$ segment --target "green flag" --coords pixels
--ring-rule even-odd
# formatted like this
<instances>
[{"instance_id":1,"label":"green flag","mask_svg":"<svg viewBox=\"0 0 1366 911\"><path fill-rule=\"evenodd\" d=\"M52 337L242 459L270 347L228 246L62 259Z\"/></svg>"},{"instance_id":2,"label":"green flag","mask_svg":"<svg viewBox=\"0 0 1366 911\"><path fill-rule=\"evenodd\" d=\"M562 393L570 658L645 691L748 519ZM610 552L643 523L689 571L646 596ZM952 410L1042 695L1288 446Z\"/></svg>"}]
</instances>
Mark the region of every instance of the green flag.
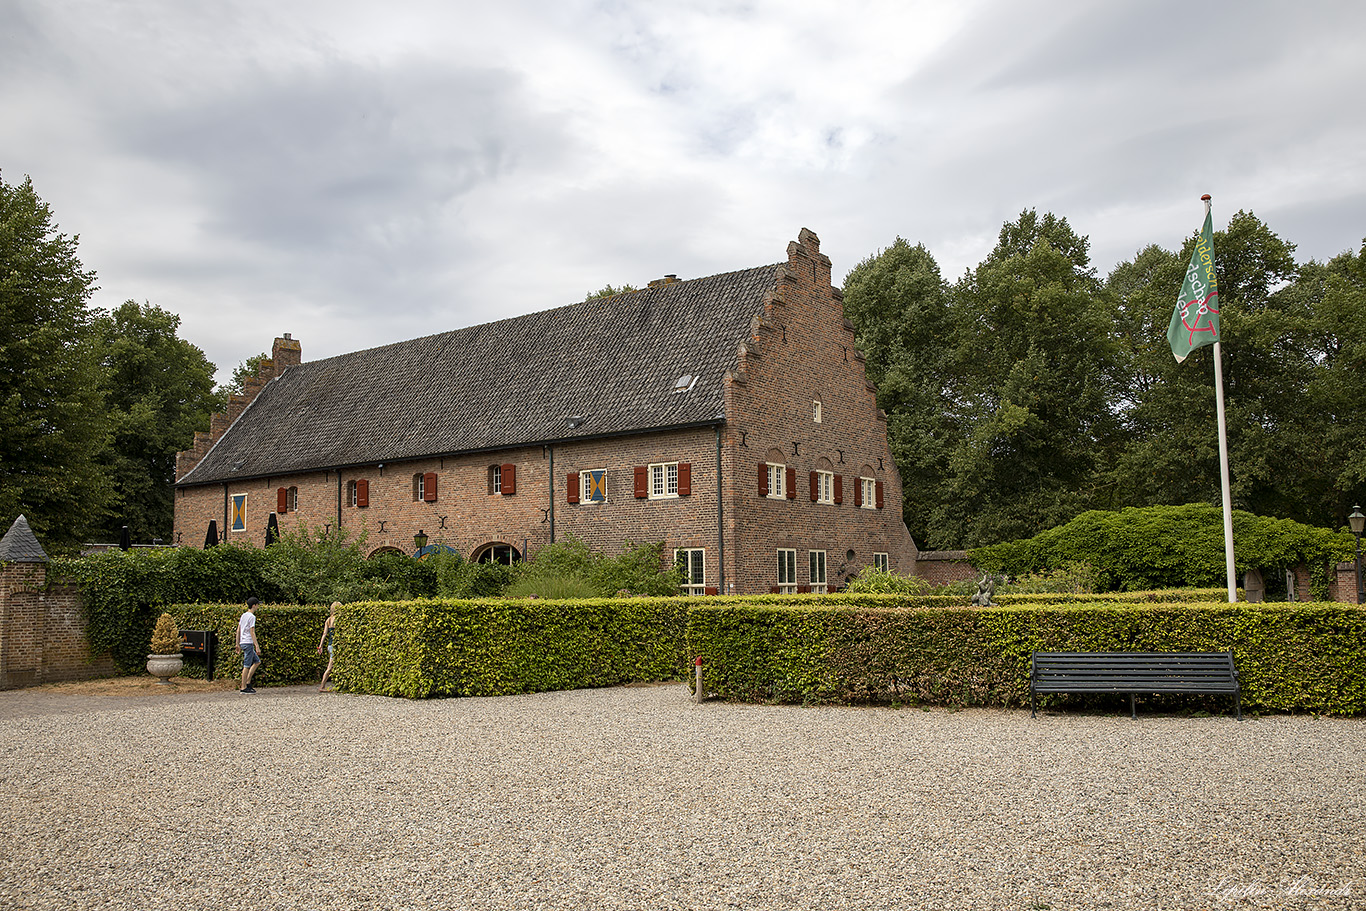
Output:
<instances>
[{"instance_id":1,"label":"green flag","mask_svg":"<svg viewBox=\"0 0 1366 911\"><path fill-rule=\"evenodd\" d=\"M1207 210L1205 221L1192 254L1183 285L1169 325L1168 337L1172 352L1179 364L1195 349L1219 341L1219 323L1218 296L1212 238L1212 214Z\"/></svg>"}]
</instances>

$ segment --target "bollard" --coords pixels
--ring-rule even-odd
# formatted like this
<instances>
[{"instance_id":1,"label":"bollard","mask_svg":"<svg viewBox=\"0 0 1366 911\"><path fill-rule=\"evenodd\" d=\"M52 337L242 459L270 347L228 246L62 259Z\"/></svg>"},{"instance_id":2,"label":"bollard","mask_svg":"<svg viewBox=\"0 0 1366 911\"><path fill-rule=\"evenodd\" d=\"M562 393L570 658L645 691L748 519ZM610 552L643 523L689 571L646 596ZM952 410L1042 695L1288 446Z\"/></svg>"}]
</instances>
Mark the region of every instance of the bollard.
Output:
<instances>
[{"instance_id":1,"label":"bollard","mask_svg":"<svg viewBox=\"0 0 1366 911\"><path fill-rule=\"evenodd\" d=\"M702 659L700 656L695 659L695 692L694 699L695 703L700 704L703 700L704 696L703 683L703 664Z\"/></svg>"}]
</instances>

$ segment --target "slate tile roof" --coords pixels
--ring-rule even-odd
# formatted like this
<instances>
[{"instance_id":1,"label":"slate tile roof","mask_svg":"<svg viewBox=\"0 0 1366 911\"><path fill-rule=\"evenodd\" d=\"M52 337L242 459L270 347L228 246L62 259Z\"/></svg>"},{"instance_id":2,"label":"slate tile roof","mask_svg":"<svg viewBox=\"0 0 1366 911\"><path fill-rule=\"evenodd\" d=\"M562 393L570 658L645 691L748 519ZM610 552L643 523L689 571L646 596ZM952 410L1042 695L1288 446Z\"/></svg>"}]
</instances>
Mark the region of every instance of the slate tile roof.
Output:
<instances>
[{"instance_id":1,"label":"slate tile roof","mask_svg":"<svg viewBox=\"0 0 1366 911\"><path fill-rule=\"evenodd\" d=\"M0 541L0 563L10 562L19 563L46 563L49 558L36 538L25 516L21 513Z\"/></svg>"},{"instance_id":2,"label":"slate tile roof","mask_svg":"<svg viewBox=\"0 0 1366 911\"><path fill-rule=\"evenodd\" d=\"M301 364L269 383L203 459L178 482L181 486L616 434L724 421L723 376L736 365L736 346L750 336L752 318L763 313L763 293L776 287L783 263L650 288ZM698 377L690 391L675 393L675 383L684 374ZM570 426L569 416L584 416L579 426Z\"/></svg>"}]
</instances>

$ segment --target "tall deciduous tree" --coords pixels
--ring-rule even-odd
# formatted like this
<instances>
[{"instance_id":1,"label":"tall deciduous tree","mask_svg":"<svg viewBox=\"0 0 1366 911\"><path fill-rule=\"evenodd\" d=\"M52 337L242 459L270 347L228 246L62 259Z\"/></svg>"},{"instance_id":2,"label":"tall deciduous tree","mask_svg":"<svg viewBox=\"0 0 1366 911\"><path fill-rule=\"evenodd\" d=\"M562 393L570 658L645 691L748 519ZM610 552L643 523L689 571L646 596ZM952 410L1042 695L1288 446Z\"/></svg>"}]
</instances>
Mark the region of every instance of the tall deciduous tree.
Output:
<instances>
[{"instance_id":1,"label":"tall deciduous tree","mask_svg":"<svg viewBox=\"0 0 1366 911\"><path fill-rule=\"evenodd\" d=\"M98 472L97 456L106 444L106 422L102 405L103 371L89 331L90 314L85 307L95 287L95 273L85 270L76 255L78 237L59 234L48 207L35 193L29 178L14 186L0 181L0 524L6 529L18 514L24 514L43 543L59 548L77 544L109 494Z\"/></svg>"},{"instance_id":2,"label":"tall deciduous tree","mask_svg":"<svg viewBox=\"0 0 1366 911\"><path fill-rule=\"evenodd\" d=\"M856 328L858 342L865 355L868 377L878 388L878 404L888 415L889 444L903 481L903 517L914 538L924 545L929 539L931 514L941 500L946 483L949 450L958 433L951 368L953 327L948 290L935 259L925 247L899 238L888 248L862 261L849 272L844 284L844 311Z\"/></svg>"},{"instance_id":3,"label":"tall deciduous tree","mask_svg":"<svg viewBox=\"0 0 1366 911\"><path fill-rule=\"evenodd\" d=\"M931 521L931 541L969 546L1027 536L1057 524L1102 501L1106 492L1097 485L1098 470L1112 459L1119 442L1115 402L1120 388L1112 306L1089 262L1089 240L1075 233L1064 218L1029 210L1002 228L996 249L953 288L953 320L956 330L952 371L959 381L955 400L961 415L961 432L949 459L950 480Z\"/></svg>"},{"instance_id":4,"label":"tall deciduous tree","mask_svg":"<svg viewBox=\"0 0 1366 911\"><path fill-rule=\"evenodd\" d=\"M105 540L117 540L121 525L128 525L134 541L143 542L158 538L169 541L173 522L173 489L176 452L192 445L195 430L204 428L218 401L213 392L214 367L199 348L177 336L181 317L155 306L128 301L111 313L99 313L93 325L106 371L105 402L111 424L111 446L100 456L112 497L95 532Z\"/></svg>"}]
</instances>

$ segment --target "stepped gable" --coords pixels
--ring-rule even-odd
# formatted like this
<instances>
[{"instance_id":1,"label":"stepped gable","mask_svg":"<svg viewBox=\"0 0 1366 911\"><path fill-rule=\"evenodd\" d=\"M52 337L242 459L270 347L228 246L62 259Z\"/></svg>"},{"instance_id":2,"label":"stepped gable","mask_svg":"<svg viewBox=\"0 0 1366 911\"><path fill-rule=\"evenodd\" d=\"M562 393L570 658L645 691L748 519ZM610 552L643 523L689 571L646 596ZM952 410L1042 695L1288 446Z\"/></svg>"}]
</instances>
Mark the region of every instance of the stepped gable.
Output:
<instances>
[{"instance_id":1,"label":"stepped gable","mask_svg":"<svg viewBox=\"0 0 1366 911\"><path fill-rule=\"evenodd\" d=\"M20 514L10 528L0 540L0 563L46 563L49 559L33 532L25 516Z\"/></svg>"},{"instance_id":2,"label":"stepped gable","mask_svg":"<svg viewBox=\"0 0 1366 911\"><path fill-rule=\"evenodd\" d=\"M751 336L751 322L764 311L764 295L778 284L785 263L685 281L662 281L642 290L301 364L270 380L204 456L178 482L183 486L659 429L724 421L724 377L737 367L737 345ZM697 377L690 389L676 393L676 383L683 376Z\"/></svg>"}]
</instances>

